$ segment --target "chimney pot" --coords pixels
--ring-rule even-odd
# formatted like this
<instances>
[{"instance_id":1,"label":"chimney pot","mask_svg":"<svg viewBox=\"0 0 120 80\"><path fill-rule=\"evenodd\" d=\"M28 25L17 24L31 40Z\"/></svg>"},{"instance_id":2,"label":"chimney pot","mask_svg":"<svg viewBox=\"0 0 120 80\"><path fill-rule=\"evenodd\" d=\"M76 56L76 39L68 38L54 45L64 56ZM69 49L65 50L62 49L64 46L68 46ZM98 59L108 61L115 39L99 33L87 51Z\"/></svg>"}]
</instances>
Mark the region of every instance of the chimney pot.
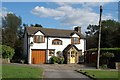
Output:
<instances>
[{"instance_id":1,"label":"chimney pot","mask_svg":"<svg viewBox=\"0 0 120 80\"><path fill-rule=\"evenodd\" d=\"M74 31L80 32L81 34L81 27L76 27L75 26Z\"/></svg>"}]
</instances>

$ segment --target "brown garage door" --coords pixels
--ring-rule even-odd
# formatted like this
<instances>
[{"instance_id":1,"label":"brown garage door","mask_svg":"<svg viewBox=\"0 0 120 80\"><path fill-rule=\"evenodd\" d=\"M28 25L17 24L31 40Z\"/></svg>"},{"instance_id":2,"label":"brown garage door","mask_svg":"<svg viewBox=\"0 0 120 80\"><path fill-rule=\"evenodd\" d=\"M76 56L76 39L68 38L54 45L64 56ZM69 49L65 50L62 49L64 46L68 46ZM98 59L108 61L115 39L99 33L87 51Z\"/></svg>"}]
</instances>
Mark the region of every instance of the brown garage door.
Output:
<instances>
[{"instance_id":1,"label":"brown garage door","mask_svg":"<svg viewBox=\"0 0 120 80\"><path fill-rule=\"evenodd\" d=\"M46 61L46 51L44 50L32 50L32 55L31 59L32 57L31 62L33 64L44 64Z\"/></svg>"}]
</instances>

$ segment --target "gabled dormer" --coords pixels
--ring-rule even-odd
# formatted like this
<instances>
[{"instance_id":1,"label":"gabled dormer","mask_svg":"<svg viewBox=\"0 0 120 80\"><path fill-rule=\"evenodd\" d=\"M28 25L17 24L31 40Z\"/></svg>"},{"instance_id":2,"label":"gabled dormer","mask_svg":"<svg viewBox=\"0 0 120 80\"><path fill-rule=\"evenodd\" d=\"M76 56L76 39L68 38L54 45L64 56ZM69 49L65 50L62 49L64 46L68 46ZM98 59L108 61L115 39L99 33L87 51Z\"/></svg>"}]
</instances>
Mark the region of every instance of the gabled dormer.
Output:
<instances>
[{"instance_id":1,"label":"gabled dormer","mask_svg":"<svg viewBox=\"0 0 120 80\"><path fill-rule=\"evenodd\" d=\"M40 31L35 32L33 36L33 39L34 43L45 43L45 37L43 33L39 30Z\"/></svg>"},{"instance_id":2,"label":"gabled dormer","mask_svg":"<svg viewBox=\"0 0 120 80\"><path fill-rule=\"evenodd\" d=\"M73 33L71 36L71 44L80 44L80 37L77 33Z\"/></svg>"}]
</instances>

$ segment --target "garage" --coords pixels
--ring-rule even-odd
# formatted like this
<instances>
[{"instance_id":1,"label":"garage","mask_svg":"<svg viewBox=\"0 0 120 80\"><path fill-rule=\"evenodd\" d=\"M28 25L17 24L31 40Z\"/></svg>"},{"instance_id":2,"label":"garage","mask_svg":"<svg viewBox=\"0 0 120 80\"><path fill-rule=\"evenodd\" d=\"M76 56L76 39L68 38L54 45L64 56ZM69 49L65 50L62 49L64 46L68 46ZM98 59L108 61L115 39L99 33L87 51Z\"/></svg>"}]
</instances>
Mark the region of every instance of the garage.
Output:
<instances>
[{"instance_id":1,"label":"garage","mask_svg":"<svg viewBox=\"0 0 120 80\"><path fill-rule=\"evenodd\" d=\"M46 50L32 50L31 61L32 64L42 64L46 63Z\"/></svg>"}]
</instances>

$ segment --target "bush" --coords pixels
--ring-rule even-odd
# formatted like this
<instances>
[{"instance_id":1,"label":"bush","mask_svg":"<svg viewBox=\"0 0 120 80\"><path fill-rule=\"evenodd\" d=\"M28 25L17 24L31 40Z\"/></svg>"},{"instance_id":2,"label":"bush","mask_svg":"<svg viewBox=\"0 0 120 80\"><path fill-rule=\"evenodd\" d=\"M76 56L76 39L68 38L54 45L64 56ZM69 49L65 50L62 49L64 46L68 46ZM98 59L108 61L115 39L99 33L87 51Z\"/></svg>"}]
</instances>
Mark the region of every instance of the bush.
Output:
<instances>
[{"instance_id":1,"label":"bush","mask_svg":"<svg viewBox=\"0 0 120 80\"><path fill-rule=\"evenodd\" d=\"M20 59L20 63L24 64L25 62L26 61L22 59L21 61Z\"/></svg>"},{"instance_id":2,"label":"bush","mask_svg":"<svg viewBox=\"0 0 120 80\"><path fill-rule=\"evenodd\" d=\"M61 56L55 57L57 56L53 56L50 58L50 62L56 64L56 63L63 64L64 60L65 59Z\"/></svg>"},{"instance_id":3,"label":"bush","mask_svg":"<svg viewBox=\"0 0 120 80\"><path fill-rule=\"evenodd\" d=\"M59 52L55 53L59 56L61 55L61 51L57 51Z\"/></svg>"},{"instance_id":4,"label":"bush","mask_svg":"<svg viewBox=\"0 0 120 80\"><path fill-rule=\"evenodd\" d=\"M63 64L64 60L64 57L60 56L58 58L58 62L59 64Z\"/></svg>"},{"instance_id":5,"label":"bush","mask_svg":"<svg viewBox=\"0 0 120 80\"><path fill-rule=\"evenodd\" d=\"M9 58L11 60L15 53L15 52L14 48L8 47L10 46L2 45L1 44L2 48L2 57L5 58Z\"/></svg>"},{"instance_id":6,"label":"bush","mask_svg":"<svg viewBox=\"0 0 120 80\"><path fill-rule=\"evenodd\" d=\"M107 53L102 53L101 56L101 65L106 64L110 63L109 62L110 58L114 57L114 53L106 52Z\"/></svg>"},{"instance_id":7,"label":"bush","mask_svg":"<svg viewBox=\"0 0 120 80\"><path fill-rule=\"evenodd\" d=\"M56 64L54 63L58 63L58 58L55 56L53 56L50 58L50 62Z\"/></svg>"},{"instance_id":8,"label":"bush","mask_svg":"<svg viewBox=\"0 0 120 80\"><path fill-rule=\"evenodd\" d=\"M114 53L106 52L107 53L102 53L102 56L105 57L110 58L114 57Z\"/></svg>"},{"instance_id":9,"label":"bush","mask_svg":"<svg viewBox=\"0 0 120 80\"><path fill-rule=\"evenodd\" d=\"M100 69L107 69L108 68L106 64L104 64L100 66Z\"/></svg>"}]
</instances>

